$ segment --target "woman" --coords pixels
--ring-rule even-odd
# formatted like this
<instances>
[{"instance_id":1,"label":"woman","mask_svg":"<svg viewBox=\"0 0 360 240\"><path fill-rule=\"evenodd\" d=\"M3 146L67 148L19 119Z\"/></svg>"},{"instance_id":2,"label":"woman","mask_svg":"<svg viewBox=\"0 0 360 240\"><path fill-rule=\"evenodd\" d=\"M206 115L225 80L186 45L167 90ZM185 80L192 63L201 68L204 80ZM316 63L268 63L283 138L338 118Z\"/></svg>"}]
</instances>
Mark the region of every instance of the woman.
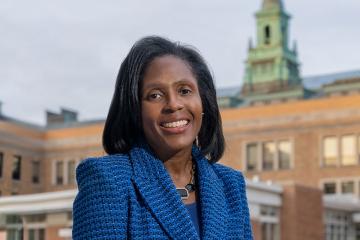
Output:
<instances>
[{"instance_id":1,"label":"woman","mask_svg":"<svg viewBox=\"0 0 360 240\"><path fill-rule=\"evenodd\" d=\"M103 145L108 156L87 159L77 167L77 179L79 192L74 203L73 216L73 239L248 239L252 239L248 207L245 192L244 179L240 173L227 167L214 163L221 158L224 150L224 140L213 80L208 68L200 55L192 48L158 37L146 37L135 43L120 67L114 94L103 133Z\"/></svg>"}]
</instances>

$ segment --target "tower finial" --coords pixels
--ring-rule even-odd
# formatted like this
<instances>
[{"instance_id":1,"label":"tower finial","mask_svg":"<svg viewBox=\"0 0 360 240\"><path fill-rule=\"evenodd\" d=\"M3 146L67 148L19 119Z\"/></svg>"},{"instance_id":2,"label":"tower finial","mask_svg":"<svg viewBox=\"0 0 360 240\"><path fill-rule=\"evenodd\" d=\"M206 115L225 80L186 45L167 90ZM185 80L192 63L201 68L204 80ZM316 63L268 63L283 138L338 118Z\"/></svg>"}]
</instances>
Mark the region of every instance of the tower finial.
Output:
<instances>
[{"instance_id":1,"label":"tower finial","mask_svg":"<svg viewBox=\"0 0 360 240\"><path fill-rule=\"evenodd\" d=\"M298 52L297 47L297 42L295 39L293 42L293 51L295 54L296 56L297 54L297 50Z\"/></svg>"},{"instance_id":2,"label":"tower finial","mask_svg":"<svg viewBox=\"0 0 360 240\"><path fill-rule=\"evenodd\" d=\"M254 49L253 48L253 46L252 39L250 36L248 43L248 50Z\"/></svg>"},{"instance_id":3,"label":"tower finial","mask_svg":"<svg viewBox=\"0 0 360 240\"><path fill-rule=\"evenodd\" d=\"M263 10L267 9L276 8L283 9L283 5L282 0L263 0L262 8Z\"/></svg>"}]
</instances>

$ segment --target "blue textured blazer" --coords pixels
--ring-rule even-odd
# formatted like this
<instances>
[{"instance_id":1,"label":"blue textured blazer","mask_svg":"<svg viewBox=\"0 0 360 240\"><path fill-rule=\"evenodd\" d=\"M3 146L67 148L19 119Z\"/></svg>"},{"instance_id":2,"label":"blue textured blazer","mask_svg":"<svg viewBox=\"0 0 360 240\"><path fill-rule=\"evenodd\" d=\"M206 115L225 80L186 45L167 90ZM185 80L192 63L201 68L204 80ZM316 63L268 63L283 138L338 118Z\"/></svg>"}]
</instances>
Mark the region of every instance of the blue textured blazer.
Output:
<instances>
[{"instance_id":1,"label":"blue textured blazer","mask_svg":"<svg viewBox=\"0 0 360 240\"><path fill-rule=\"evenodd\" d=\"M201 236L198 235L186 208L182 202L171 179L162 162L154 156L147 148L135 147L127 154L119 154L106 156L98 158L90 158L82 162L77 169L77 179L79 191L73 206L73 240L96 239L197 239L239 239L250 240L252 236L248 205L245 192L245 182L241 173L219 164L210 164L197 148L193 146L192 155L196 162L198 190L200 211L200 226Z\"/></svg>"}]
</instances>

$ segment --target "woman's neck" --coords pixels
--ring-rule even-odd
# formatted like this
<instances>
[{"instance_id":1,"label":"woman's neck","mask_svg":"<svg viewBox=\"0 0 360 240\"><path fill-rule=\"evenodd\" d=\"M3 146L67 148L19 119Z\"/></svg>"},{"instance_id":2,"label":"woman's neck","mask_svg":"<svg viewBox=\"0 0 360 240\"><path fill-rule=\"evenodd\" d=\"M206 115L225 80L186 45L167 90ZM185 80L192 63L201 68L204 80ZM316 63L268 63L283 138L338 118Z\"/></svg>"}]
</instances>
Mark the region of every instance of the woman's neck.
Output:
<instances>
[{"instance_id":1,"label":"woman's neck","mask_svg":"<svg viewBox=\"0 0 360 240\"><path fill-rule=\"evenodd\" d=\"M182 187L182 188L187 184L188 184L191 178L192 174L192 163L191 148L187 149L186 149L173 153L157 153L158 157L163 161L165 167L172 179L176 187Z\"/></svg>"},{"instance_id":2,"label":"woman's neck","mask_svg":"<svg viewBox=\"0 0 360 240\"><path fill-rule=\"evenodd\" d=\"M183 175L188 176L191 171L192 167L192 162L191 149L187 150L181 151L175 154L171 155L171 156L164 160L163 160L165 168L166 168L170 175L179 176Z\"/></svg>"},{"instance_id":3,"label":"woman's neck","mask_svg":"<svg viewBox=\"0 0 360 240\"><path fill-rule=\"evenodd\" d=\"M183 188L188 184L190 183L192 178L196 176L194 176L193 167L193 161L191 153L191 148L188 150L179 152L166 159L165 161L163 160L165 168L166 168L176 188ZM195 202L196 196L195 192L191 192L188 198L182 201L186 204L187 204Z\"/></svg>"}]
</instances>

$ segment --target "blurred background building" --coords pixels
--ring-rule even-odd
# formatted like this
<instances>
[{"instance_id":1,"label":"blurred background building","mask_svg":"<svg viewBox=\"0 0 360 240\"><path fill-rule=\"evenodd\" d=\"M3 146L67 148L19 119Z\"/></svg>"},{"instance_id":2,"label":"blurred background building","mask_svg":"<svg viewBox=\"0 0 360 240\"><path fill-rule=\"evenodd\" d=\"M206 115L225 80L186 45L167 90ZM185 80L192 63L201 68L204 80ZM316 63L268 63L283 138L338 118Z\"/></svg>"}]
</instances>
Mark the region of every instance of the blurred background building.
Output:
<instances>
[{"instance_id":1,"label":"blurred background building","mask_svg":"<svg viewBox=\"0 0 360 240\"><path fill-rule=\"evenodd\" d=\"M255 239L263 240L346 239L360 239L360 70L310 77L301 77L296 44L289 43L289 16L280 0L263 0L262 7L256 14L257 39L249 42L245 73L242 86L217 90L227 147L222 163L242 171L247 178L247 190ZM47 126L34 125L8 116L2 112L0 104L0 239L14 240L18 239L41 240L71 239L72 213L72 203L76 194L75 168L83 158L105 155L101 145L101 138L104 121L78 121L77 112L69 109L61 109L60 113L46 112Z\"/></svg>"}]
</instances>

